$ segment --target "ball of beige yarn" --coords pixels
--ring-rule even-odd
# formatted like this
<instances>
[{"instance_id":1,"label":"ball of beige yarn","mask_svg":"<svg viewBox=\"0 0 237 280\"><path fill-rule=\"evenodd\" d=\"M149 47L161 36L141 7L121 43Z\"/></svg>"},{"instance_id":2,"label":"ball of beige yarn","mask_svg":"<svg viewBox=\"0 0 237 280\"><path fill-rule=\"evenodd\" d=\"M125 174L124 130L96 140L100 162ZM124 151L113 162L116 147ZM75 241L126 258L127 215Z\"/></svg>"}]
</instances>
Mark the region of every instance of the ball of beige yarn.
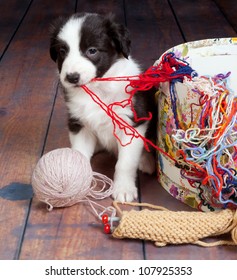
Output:
<instances>
[{"instance_id":1,"label":"ball of beige yarn","mask_svg":"<svg viewBox=\"0 0 237 280\"><path fill-rule=\"evenodd\" d=\"M42 156L35 168L32 175L32 184L33 190L37 199L49 205L48 209L51 210L55 207L61 207L70 206L80 201L84 200L86 196L90 193L93 176L92 168L88 159L78 151L67 148L60 148L52 151Z\"/></svg>"}]
</instances>

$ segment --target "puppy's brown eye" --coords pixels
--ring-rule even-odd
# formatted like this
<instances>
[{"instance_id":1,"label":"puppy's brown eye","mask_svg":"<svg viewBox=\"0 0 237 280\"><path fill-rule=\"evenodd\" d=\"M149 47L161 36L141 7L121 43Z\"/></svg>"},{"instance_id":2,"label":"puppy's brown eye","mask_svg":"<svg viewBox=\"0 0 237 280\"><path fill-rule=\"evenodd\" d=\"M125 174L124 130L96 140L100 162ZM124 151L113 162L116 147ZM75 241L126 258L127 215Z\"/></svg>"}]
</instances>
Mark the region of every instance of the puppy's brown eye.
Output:
<instances>
[{"instance_id":1,"label":"puppy's brown eye","mask_svg":"<svg viewBox=\"0 0 237 280\"><path fill-rule=\"evenodd\" d=\"M65 57L67 53L67 49L64 47L60 47L59 52L62 58L63 57L64 58Z\"/></svg>"},{"instance_id":2,"label":"puppy's brown eye","mask_svg":"<svg viewBox=\"0 0 237 280\"><path fill-rule=\"evenodd\" d=\"M86 55L89 57L91 57L95 56L98 52L98 50L96 48L92 47L90 48L86 51Z\"/></svg>"}]
</instances>

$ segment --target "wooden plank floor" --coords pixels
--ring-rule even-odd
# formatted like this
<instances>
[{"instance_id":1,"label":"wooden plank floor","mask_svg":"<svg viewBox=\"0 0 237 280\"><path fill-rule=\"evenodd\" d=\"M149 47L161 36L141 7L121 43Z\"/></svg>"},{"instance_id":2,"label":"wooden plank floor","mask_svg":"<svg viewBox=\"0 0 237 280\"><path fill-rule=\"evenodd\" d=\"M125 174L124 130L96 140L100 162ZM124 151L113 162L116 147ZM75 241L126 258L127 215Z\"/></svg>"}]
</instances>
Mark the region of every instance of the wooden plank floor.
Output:
<instances>
[{"instance_id":1,"label":"wooden plank floor","mask_svg":"<svg viewBox=\"0 0 237 280\"><path fill-rule=\"evenodd\" d=\"M56 67L50 59L48 49L49 44L48 31L50 23L58 16L84 11L105 13L113 11L118 20L128 26L132 39L132 55L146 68L153 64L165 50L182 42L208 38L237 36L237 6L235 0L192 0L124 0L77 1L70 0L50 1L44 0L0 1L0 116L0 259L232 259L237 260L237 248L230 247L201 248L193 245L171 246L156 248L153 243L136 240L116 240L102 233L102 227L86 205L78 204L70 208L56 209L48 213L43 205L34 199L30 183L32 172L40 156L48 151L69 145L66 124L66 112L56 73ZM184 210L191 211L191 209L174 199L159 186L155 176L139 174L138 179L141 201L164 206L174 210ZM112 177L114 170L115 159L106 153L102 153L95 156L92 161L92 169ZM102 203L107 206L111 205L112 199L106 199Z\"/></svg>"}]
</instances>

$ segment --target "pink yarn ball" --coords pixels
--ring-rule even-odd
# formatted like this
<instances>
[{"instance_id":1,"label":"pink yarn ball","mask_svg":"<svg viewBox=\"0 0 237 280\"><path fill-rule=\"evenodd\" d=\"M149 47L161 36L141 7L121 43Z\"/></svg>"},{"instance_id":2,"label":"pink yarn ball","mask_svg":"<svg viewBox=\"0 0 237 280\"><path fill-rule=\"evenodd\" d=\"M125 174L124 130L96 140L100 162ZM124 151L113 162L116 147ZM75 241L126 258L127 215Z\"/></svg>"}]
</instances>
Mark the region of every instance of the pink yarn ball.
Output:
<instances>
[{"instance_id":1,"label":"pink yarn ball","mask_svg":"<svg viewBox=\"0 0 237 280\"><path fill-rule=\"evenodd\" d=\"M55 207L61 207L70 206L80 201L84 200L86 196L90 194L93 177L93 172L89 160L78 151L67 148L60 148L52 151L42 156L34 169L32 177L32 185L36 198L49 205L48 209L51 210Z\"/></svg>"}]
</instances>

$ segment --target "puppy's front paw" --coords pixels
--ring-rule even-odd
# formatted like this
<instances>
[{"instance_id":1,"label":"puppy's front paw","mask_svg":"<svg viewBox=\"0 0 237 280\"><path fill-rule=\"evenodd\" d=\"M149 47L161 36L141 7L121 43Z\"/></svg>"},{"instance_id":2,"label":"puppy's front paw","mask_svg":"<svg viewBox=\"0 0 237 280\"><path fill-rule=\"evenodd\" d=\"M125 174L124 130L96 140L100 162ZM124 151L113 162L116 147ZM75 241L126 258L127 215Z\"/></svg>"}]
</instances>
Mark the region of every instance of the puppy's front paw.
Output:
<instances>
[{"instance_id":1,"label":"puppy's front paw","mask_svg":"<svg viewBox=\"0 0 237 280\"><path fill-rule=\"evenodd\" d=\"M137 189L134 184L128 183L126 185L126 181L125 179L123 183L119 182L115 182L114 184L115 188L114 192L112 196L113 196L114 200L116 200L123 203L124 202L130 202L137 199L138 194Z\"/></svg>"}]
</instances>

